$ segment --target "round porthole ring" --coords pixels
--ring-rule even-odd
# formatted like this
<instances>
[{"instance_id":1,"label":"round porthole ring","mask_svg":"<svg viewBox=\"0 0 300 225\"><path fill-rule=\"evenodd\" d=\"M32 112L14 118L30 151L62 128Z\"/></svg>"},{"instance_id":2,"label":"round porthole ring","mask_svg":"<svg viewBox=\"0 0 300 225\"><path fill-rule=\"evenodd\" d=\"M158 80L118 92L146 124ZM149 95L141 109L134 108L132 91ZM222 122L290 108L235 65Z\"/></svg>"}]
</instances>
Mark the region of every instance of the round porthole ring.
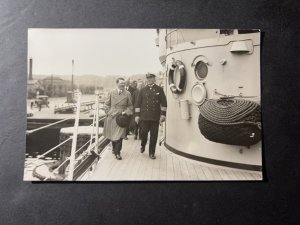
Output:
<instances>
[{"instance_id":1,"label":"round porthole ring","mask_svg":"<svg viewBox=\"0 0 300 225\"><path fill-rule=\"evenodd\" d=\"M204 83L198 83L194 84L194 85L191 90L191 98L194 104L195 104L199 106L201 105L205 102L207 94L207 91L204 85L202 84ZM196 98L195 100L195 96L194 98L193 95L195 88L200 88L200 89L203 94L203 96L201 96L201 100L199 101L198 102Z\"/></svg>"},{"instance_id":2,"label":"round porthole ring","mask_svg":"<svg viewBox=\"0 0 300 225\"><path fill-rule=\"evenodd\" d=\"M194 72L195 76L198 80L203 81L205 79L206 79L208 72L208 68L207 63L203 62L205 61L199 60L195 65ZM205 69L205 75L203 76L197 72L197 67L198 69L199 64L206 67L204 67Z\"/></svg>"}]
</instances>

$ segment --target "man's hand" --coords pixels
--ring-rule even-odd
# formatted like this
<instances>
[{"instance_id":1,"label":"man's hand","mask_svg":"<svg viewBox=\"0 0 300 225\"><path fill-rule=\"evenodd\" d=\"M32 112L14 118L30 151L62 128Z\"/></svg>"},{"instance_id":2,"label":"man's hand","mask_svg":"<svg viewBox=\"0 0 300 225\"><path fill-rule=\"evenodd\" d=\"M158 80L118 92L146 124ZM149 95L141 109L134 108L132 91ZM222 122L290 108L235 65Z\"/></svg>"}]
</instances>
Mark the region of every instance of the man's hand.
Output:
<instances>
[{"instance_id":1,"label":"man's hand","mask_svg":"<svg viewBox=\"0 0 300 225\"><path fill-rule=\"evenodd\" d=\"M137 116L135 117L135 121L138 125L139 124L140 118L141 117Z\"/></svg>"},{"instance_id":2,"label":"man's hand","mask_svg":"<svg viewBox=\"0 0 300 225\"><path fill-rule=\"evenodd\" d=\"M166 116L162 115L160 117L160 123L164 122L166 118Z\"/></svg>"}]
</instances>

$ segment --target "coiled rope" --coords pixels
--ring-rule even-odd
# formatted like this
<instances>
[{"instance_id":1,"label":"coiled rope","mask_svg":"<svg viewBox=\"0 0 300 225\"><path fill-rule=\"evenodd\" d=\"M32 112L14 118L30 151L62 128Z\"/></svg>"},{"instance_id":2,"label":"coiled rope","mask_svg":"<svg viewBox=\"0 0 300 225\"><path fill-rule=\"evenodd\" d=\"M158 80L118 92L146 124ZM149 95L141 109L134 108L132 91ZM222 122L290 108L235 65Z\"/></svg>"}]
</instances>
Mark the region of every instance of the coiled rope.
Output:
<instances>
[{"instance_id":1,"label":"coiled rope","mask_svg":"<svg viewBox=\"0 0 300 225\"><path fill-rule=\"evenodd\" d=\"M242 99L223 98L219 100L209 100L199 108L202 116L206 119L213 123L221 125L225 125L248 124L257 124L260 128L260 122L257 121L257 118L244 118L259 108L259 104L255 103L255 102ZM259 116L261 115L256 115Z\"/></svg>"},{"instance_id":2,"label":"coiled rope","mask_svg":"<svg viewBox=\"0 0 300 225\"><path fill-rule=\"evenodd\" d=\"M223 97L217 100L213 99L207 100L204 104L200 106L200 112L198 122L199 129L203 136L209 140L214 142L232 145L247 146L248 147L257 143L261 140L261 116L260 105L252 101L247 100L243 99L235 99L232 97L226 96L228 97Z\"/></svg>"}]
</instances>

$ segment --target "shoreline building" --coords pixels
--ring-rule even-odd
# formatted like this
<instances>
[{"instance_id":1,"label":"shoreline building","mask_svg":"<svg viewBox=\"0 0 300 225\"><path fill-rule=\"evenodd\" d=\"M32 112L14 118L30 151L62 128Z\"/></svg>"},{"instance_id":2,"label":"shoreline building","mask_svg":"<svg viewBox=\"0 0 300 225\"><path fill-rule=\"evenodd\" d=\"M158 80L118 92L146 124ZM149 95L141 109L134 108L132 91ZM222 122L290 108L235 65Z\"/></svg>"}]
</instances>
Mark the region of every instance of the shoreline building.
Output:
<instances>
[{"instance_id":1,"label":"shoreline building","mask_svg":"<svg viewBox=\"0 0 300 225\"><path fill-rule=\"evenodd\" d=\"M29 73L27 83L27 98L30 99L35 98L37 94L37 93L42 94L44 94L44 89L40 81L41 80L34 80L33 77L33 60L31 57L29 60Z\"/></svg>"}]
</instances>

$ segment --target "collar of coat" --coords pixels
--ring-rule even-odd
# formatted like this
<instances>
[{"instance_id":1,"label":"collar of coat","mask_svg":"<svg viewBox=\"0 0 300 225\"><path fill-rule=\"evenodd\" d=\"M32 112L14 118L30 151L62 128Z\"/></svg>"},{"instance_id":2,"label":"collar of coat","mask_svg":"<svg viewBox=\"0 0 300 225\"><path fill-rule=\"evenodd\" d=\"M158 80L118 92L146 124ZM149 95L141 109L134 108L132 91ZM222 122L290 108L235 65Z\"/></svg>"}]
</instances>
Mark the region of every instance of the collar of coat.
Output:
<instances>
[{"instance_id":1,"label":"collar of coat","mask_svg":"<svg viewBox=\"0 0 300 225\"><path fill-rule=\"evenodd\" d=\"M119 93L122 94L123 94L124 90L122 90L118 88L117 87L117 91L118 95ZM120 93L120 92L121 92L122 93Z\"/></svg>"},{"instance_id":2,"label":"collar of coat","mask_svg":"<svg viewBox=\"0 0 300 225\"><path fill-rule=\"evenodd\" d=\"M113 95L114 101L114 105L118 104L120 102L125 98L127 98L127 95L125 94L126 90L123 90L121 94L119 96L119 90L118 88L116 89L115 90L112 95Z\"/></svg>"}]
</instances>

